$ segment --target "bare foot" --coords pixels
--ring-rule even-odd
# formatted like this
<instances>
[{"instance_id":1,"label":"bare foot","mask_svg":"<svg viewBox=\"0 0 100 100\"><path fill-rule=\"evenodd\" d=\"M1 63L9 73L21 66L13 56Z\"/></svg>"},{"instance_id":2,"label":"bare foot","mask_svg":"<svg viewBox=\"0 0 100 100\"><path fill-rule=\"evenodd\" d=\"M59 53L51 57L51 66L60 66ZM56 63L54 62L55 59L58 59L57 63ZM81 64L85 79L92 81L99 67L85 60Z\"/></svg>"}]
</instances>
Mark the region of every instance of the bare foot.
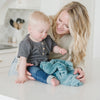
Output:
<instances>
[{"instance_id":1,"label":"bare foot","mask_svg":"<svg viewBox=\"0 0 100 100\"><path fill-rule=\"evenodd\" d=\"M59 85L59 81L55 78L53 78L51 79L51 83L54 87L55 86Z\"/></svg>"}]
</instances>

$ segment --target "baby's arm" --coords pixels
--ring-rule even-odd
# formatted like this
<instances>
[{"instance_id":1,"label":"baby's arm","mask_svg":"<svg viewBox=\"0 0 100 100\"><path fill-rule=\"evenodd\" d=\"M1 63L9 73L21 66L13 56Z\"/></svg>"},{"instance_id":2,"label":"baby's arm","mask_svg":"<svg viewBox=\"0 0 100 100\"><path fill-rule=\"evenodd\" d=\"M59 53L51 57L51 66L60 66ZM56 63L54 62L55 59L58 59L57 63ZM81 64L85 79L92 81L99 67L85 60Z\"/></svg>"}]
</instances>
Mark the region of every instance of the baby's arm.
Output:
<instances>
[{"instance_id":1,"label":"baby's arm","mask_svg":"<svg viewBox=\"0 0 100 100\"><path fill-rule=\"evenodd\" d=\"M24 57L20 57L20 62L18 70L18 77L16 81L16 83L24 83L27 79L26 74L25 76L26 72L25 74L26 68L26 58Z\"/></svg>"},{"instance_id":2,"label":"baby's arm","mask_svg":"<svg viewBox=\"0 0 100 100\"><path fill-rule=\"evenodd\" d=\"M59 53L63 55L67 53L67 50L58 46L54 46L53 51L55 53Z\"/></svg>"}]
</instances>

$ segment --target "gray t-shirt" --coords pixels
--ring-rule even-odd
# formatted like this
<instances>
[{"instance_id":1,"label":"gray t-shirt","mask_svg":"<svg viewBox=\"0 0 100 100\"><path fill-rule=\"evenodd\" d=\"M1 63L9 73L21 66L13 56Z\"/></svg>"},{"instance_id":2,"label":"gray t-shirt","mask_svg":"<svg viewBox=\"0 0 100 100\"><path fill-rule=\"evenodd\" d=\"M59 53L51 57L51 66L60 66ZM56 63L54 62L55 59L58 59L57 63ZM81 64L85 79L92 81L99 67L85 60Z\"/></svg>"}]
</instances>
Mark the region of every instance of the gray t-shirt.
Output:
<instances>
[{"instance_id":1,"label":"gray t-shirt","mask_svg":"<svg viewBox=\"0 0 100 100\"><path fill-rule=\"evenodd\" d=\"M21 42L19 45L18 58L20 58L20 56L25 57L27 58L27 62L30 63L34 64L35 66L39 66L40 62L43 61L47 61L50 59L48 59L50 52L54 51L53 50L53 47L57 45L56 44L51 38L49 35L43 40L40 42L36 42L32 41L29 37L29 33Z\"/></svg>"}]
</instances>

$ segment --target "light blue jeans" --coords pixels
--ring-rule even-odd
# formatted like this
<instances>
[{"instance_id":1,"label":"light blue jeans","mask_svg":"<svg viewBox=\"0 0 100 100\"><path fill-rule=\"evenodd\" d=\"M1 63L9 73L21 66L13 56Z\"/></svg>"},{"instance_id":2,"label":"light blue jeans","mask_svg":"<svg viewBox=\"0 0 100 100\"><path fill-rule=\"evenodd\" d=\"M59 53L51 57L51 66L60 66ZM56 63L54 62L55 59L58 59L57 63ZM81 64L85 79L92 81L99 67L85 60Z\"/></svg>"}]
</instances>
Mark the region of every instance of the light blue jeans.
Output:
<instances>
[{"instance_id":1,"label":"light blue jeans","mask_svg":"<svg viewBox=\"0 0 100 100\"><path fill-rule=\"evenodd\" d=\"M46 73L41 69L40 68L39 66L31 66L27 67L27 70L30 72L32 77L34 78L38 81L43 82L41 83L45 83L48 84L46 83L51 84L51 79L55 76L51 75L50 75ZM9 76L14 75L18 75L17 68L18 59L19 58L15 57L11 65L11 67L8 74Z\"/></svg>"}]
</instances>

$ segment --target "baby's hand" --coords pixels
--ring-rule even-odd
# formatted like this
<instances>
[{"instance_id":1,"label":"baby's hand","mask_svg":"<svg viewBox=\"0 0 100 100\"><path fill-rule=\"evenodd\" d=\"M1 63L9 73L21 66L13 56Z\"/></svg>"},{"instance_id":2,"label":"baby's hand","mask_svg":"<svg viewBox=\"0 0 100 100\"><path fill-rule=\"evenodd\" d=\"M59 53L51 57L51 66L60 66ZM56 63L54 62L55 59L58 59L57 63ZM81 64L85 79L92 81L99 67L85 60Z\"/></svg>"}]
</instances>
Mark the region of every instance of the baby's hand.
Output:
<instances>
[{"instance_id":1,"label":"baby's hand","mask_svg":"<svg viewBox=\"0 0 100 100\"><path fill-rule=\"evenodd\" d=\"M60 48L59 51L59 53L63 55L67 53L67 50L66 50L62 48Z\"/></svg>"},{"instance_id":2,"label":"baby's hand","mask_svg":"<svg viewBox=\"0 0 100 100\"><path fill-rule=\"evenodd\" d=\"M26 76L18 76L17 81L16 79L16 83L23 83L27 81L28 80Z\"/></svg>"}]
</instances>

